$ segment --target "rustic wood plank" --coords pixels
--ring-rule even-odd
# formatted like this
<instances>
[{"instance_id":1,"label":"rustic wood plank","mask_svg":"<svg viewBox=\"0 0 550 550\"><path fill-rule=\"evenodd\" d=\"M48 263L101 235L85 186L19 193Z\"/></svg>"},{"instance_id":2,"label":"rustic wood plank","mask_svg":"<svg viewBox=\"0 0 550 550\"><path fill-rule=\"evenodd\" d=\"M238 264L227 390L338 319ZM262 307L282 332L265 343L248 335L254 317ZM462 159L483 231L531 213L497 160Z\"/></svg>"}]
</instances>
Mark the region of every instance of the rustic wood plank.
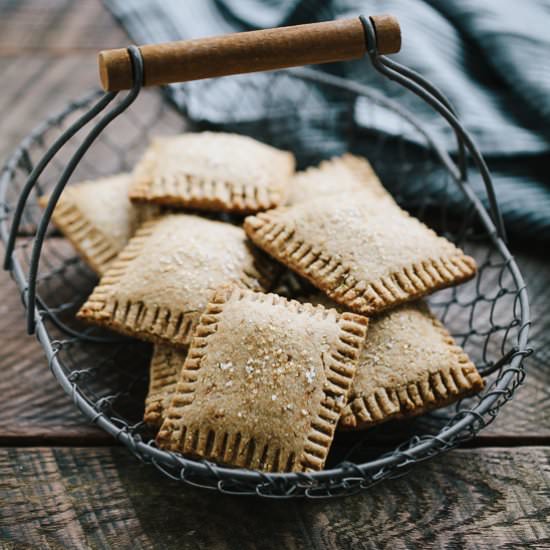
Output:
<instances>
[{"instance_id":1,"label":"rustic wood plank","mask_svg":"<svg viewBox=\"0 0 550 550\"><path fill-rule=\"evenodd\" d=\"M4 159L24 136L47 117L56 113L70 101L79 98L92 88L99 88L97 53L100 49L124 46L128 44L128 37L115 22L99 0L29 0L14 2L10 0L0 0L0 73L3 77L2 93L0 97L0 114L2 118L2 135L0 139L0 159Z\"/></svg>"},{"instance_id":2,"label":"rustic wood plank","mask_svg":"<svg viewBox=\"0 0 550 550\"><path fill-rule=\"evenodd\" d=\"M179 549L204 548L220 549L289 548L293 549L382 548L548 548L550 544L550 499L550 449L537 447L517 449L485 449L457 451L416 467L413 475L381 484L360 495L331 501L293 501L285 503L230 497L190 488L164 478L150 466L142 465L123 448L13 448L0 450L0 543L2 547L71 548L147 548Z\"/></svg>"},{"instance_id":3,"label":"rustic wood plank","mask_svg":"<svg viewBox=\"0 0 550 550\"><path fill-rule=\"evenodd\" d=\"M61 449L48 449L21 451L14 449L3 449L0 453L0 480L3 512L0 528L2 542L6 544L13 543L36 548L111 548L117 545L123 548L152 548L147 544L140 544L143 535L120 482L113 462L108 459L112 451L98 452L92 449L90 453ZM89 499L89 495L93 495L93 503Z\"/></svg>"},{"instance_id":4,"label":"rustic wood plank","mask_svg":"<svg viewBox=\"0 0 550 550\"><path fill-rule=\"evenodd\" d=\"M102 5L100 0L19 0L15 2L11 0L0 0L0 56L24 52L31 53L48 51L54 54L62 54L76 50L90 50L94 53L101 49L125 46L128 42L128 38L122 29L114 23L112 18Z\"/></svg>"},{"instance_id":5,"label":"rustic wood plank","mask_svg":"<svg viewBox=\"0 0 550 550\"><path fill-rule=\"evenodd\" d=\"M21 139L46 118L59 112L69 101L80 98L91 89L97 88L99 83L95 58L93 54L76 54L57 58L46 54L38 54L32 57L26 56L0 57L0 73L5 78L0 101L0 114L2 118L2 135L0 139L0 156L2 160L12 151Z\"/></svg>"},{"instance_id":6,"label":"rustic wood plank","mask_svg":"<svg viewBox=\"0 0 550 550\"><path fill-rule=\"evenodd\" d=\"M22 306L16 287L5 272L0 272L0 369L4 374L0 379L0 444L10 444L17 440L37 445L42 441L83 444L88 440L97 443L113 442L109 436L94 426L91 426L75 407L59 386L49 370L43 351L34 338L28 336L25 331Z\"/></svg>"}]
</instances>

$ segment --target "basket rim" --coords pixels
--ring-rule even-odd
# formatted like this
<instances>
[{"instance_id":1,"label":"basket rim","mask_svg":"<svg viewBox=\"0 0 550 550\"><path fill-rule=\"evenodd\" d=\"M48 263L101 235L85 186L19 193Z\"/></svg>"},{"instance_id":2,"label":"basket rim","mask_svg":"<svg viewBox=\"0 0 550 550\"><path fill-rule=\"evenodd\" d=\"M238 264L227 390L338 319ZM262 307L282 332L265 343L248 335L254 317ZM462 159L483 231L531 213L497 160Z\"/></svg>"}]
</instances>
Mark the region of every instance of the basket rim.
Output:
<instances>
[{"instance_id":1,"label":"basket rim","mask_svg":"<svg viewBox=\"0 0 550 550\"><path fill-rule=\"evenodd\" d=\"M530 323L529 303L526 285L518 265L506 244L498 235L497 230L486 209L468 183L463 181L464 190L474 206L492 244L499 252L509 269L517 288L521 316L518 334L518 344L509 360L502 365L503 375L490 393L486 394L474 408L462 412L462 418L456 420L452 418L437 434L423 437L415 436L405 441L390 453L371 461L352 465L342 464L330 469L306 473L287 472L273 473L217 465L204 459L191 459L177 453L162 450L143 440L134 438L126 429L120 427L101 411L97 409L66 374L57 356L59 342L51 339L38 307L34 311L37 337L45 352L50 369L63 389L72 399L74 404L88 419L122 443L141 461L152 463L171 477L162 467L179 468L181 481L194 484L183 475L183 471L190 471L199 475L215 474L218 479L225 478L247 483L256 482L258 487L278 481L297 483L300 488L316 487L320 483L354 479L380 469L401 467L429 458L454 447L473 436L469 434L454 440L459 434L486 414L503 393L510 392L508 386L520 368L524 357L529 353L528 342ZM87 93L79 99L71 101L55 114L45 119L22 139L6 160L0 173L0 206L4 207L0 215L0 237L5 245L9 235L9 214L5 200L8 187L13 178L13 174L26 149L50 128L61 123L69 114L87 105L101 94L101 90L97 89ZM27 307L25 293L27 286L27 279L22 265L13 253L9 270L22 295L23 308ZM302 492L282 496L303 496ZM251 494L259 494L258 489Z\"/></svg>"}]
</instances>

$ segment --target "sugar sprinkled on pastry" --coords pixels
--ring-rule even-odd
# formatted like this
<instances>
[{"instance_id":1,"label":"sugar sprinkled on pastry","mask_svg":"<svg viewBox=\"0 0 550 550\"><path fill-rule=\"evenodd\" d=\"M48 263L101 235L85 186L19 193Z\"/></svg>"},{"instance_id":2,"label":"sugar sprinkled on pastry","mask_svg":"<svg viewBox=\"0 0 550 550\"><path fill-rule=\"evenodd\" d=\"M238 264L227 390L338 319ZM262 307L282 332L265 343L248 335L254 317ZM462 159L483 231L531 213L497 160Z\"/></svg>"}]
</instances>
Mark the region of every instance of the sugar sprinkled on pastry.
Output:
<instances>
[{"instance_id":1,"label":"sugar sprinkled on pastry","mask_svg":"<svg viewBox=\"0 0 550 550\"><path fill-rule=\"evenodd\" d=\"M346 402L355 370L355 364L364 342L367 325L367 318L351 313L339 314L336 310L287 300L274 294L261 294L237 288L224 287L215 293L200 320L168 411L156 440L162 448L237 466L268 471L309 471L322 469L342 410Z\"/></svg>"},{"instance_id":2,"label":"sugar sprinkled on pastry","mask_svg":"<svg viewBox=\"0 0 550 550\"><path fill-rule=\"evenodd\" d=\"M250 213L270 209L285 202L290 178L294 171L294 158L292 154L272 147L246 136L225 133L203 132L155 139L135 169L129 197L135 201L144 201L184 208L243 213Z\"/></svg>"}]
</instances>

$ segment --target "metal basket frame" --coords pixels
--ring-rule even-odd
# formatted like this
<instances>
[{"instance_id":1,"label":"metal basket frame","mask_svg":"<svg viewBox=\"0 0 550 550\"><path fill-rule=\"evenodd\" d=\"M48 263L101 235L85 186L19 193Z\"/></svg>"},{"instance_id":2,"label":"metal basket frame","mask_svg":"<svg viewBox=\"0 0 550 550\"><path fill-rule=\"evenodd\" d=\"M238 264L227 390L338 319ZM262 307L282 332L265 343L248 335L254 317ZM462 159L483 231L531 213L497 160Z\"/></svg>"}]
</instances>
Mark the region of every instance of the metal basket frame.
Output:
<instances>
[{"instance_id":1,"label":"metal basket frame","mask_svg":"<svg viewBox=\"0 0 550 550\"><path fill-rule=\"evenodd\" d=\"M143 67L139 49L132 45L128 50L134 67L134 86L121 102L106 110L118 93L92 93L48 120L24 139L6 163L0 177L0 235L6 246L5 269L9 270L19 288L27 314L28 333L35 333L45 351L51 371L77 408L92 422L123 444L141 461L152 464L169 477L192 485L234 494L284 498L293 496L326 497L353 494L385 479L400 476L411 465L444 452L471 438L495 418L499 410L512 396L524 377L523 359L532 351L527 347L530 319L527 292L521 273L507 246L503 223L489 172L483 158L442 93L419 75L379 54L376 45L376 35L369 19L361 17L365 32L370 60L376 70L413 92L441 114L455 132L458 146L457 162L425 132L415 117L392 100L381 97L364 85L306 68L287 71L292 76L347 90L358 96L373 98L397 112L424 135L441 163L470 202L491 244L501 257L514 282L514 319L505 333L505 340L512 325L517 332L517 342L496 361L482 370L483 376L497 376L475 406L458 410L436 434L415 436L374 460L357 464L345 461L334 468L312 473L270 473L225 467L203 460L192 460L176 453L163 451L137 433L137 427L109 413L107 398L92 400L79 387L78 370L68 374L59 357L64 342L50 336L46 323L51 322L68 337L108 344L113 339L77 332L60 322L54 313L36 294L39 261L50 218L61 193L87 150L108 124L127 109L141 92ZM66 165L54 189L35 233L28 275L14 251L26 203L44 170L60 150L80 130L104 111ZM84 108L89 109L59 137L34 167L27 162L28 147L49 127L61 121L72 112ZM6 194L17 168L25 163L29 164L29 175L14 209L7 201ZM469 153L484 182L489 208L488 212L469 184L466 157Z\"/></svg>"}]
</instances>

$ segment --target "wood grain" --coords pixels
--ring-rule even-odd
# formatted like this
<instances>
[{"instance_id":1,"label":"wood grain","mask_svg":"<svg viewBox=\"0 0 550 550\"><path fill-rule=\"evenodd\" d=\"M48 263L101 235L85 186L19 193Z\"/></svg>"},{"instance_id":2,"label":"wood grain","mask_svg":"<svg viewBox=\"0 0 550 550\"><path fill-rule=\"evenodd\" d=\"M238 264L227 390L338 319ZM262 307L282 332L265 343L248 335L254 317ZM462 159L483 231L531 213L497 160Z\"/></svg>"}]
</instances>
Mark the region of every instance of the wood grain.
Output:
<instances>
[{"instance_id":1,"label":"wood grain","mask_svg":"<svg viewBox=\"0 0 550 550\"><path fill-rule=\"evenodd\" d=\"M0 444L38 444L46 442L85 444L89 440L91 444L112 443L112 439L102 431L89 424L64 393L49 370L43 351L34 338L28 336L25 331L22 307L18 291L6 273L0 272L0 371L5 374L0 377Z\"/></svg>"},{"instance_id":2,"label":"wood grain","mask_svg":"<svg viewBox=\"0 0 550 550\"><path fill-rule=\"evenodd\" d=\"M2 133L0 137L0 161L4 159L24 136L47 117L54 114L71 100L77 99L91 89L98 87L96 54L100 49L125 45L129 42L125 34L114 22L99 0L23 0L15 2L8 0L0 0L0 73L2 77L2 91L0 95L0 114L2 122Z\"/></svg>"},{"instance_id":3,"label":"wood grain","mask_svg":"<svg viewBox=\"0 0 550 550\"><path fill-rule=\"evenodd\" d=\"M385 14L387 15L376 15L369 17L373 24L376 35L377 47L378 51L383 54L389 54L398 53L401 48L401 32L398 20L393 16Z\"/></svg>"},{"instance_id":4,"label":"wood grain","mask_svg":"<svg viewBox=\"0 0 550 550\"><path fill-rule=\"evenodd\" d=\"M0 95L0 114L2 121L2 133L0 137L0 159L3 161L25 135L46 118L55 114L71 100L78 99L97 86L95 59L93 54L73 54L61 57L53 56L47 53L37 53L31 57L23 55L4 57L0 56L0 72L5 80ZM67 79L67 74L72 74L75 79Z\"/></svg>"},{"instance_id":5,"label":"wood grain","mask_svg":"<svg viewBox=\"0 0 550 550\"><path fill-rule=\"evenodd\" d=\"M100 0L0 0L0 56L20 55L25 52L30 56L39 51L43 53L47 51L50 55L64 55L75 52L88 50L95 62L95 54L101 49L125 46L129 40L123 30L114 23L111 16L102 6Z\"/></svg>"},{"instance_id":6,"label":"wood grain","mask_svg":"<svg viewBox=\"0 0 550 550\"><path fill-rule=\"evenodd\" d=\"M483 449L458 451L416 467L412 475L374 487L368 492L351 498L317 502L307 501L274 502L248 498L237 498L195 489L164 479L153 467L141 465L126 450L118 448L21 448L0 449L0 543L18 545L22 548L59 548L268 549L318 549L441 548L464 549L511 548L548 548L550 544L548 524L550 517L550 449L527 447L519 449Z\"/></svg>"}]
</instances>

